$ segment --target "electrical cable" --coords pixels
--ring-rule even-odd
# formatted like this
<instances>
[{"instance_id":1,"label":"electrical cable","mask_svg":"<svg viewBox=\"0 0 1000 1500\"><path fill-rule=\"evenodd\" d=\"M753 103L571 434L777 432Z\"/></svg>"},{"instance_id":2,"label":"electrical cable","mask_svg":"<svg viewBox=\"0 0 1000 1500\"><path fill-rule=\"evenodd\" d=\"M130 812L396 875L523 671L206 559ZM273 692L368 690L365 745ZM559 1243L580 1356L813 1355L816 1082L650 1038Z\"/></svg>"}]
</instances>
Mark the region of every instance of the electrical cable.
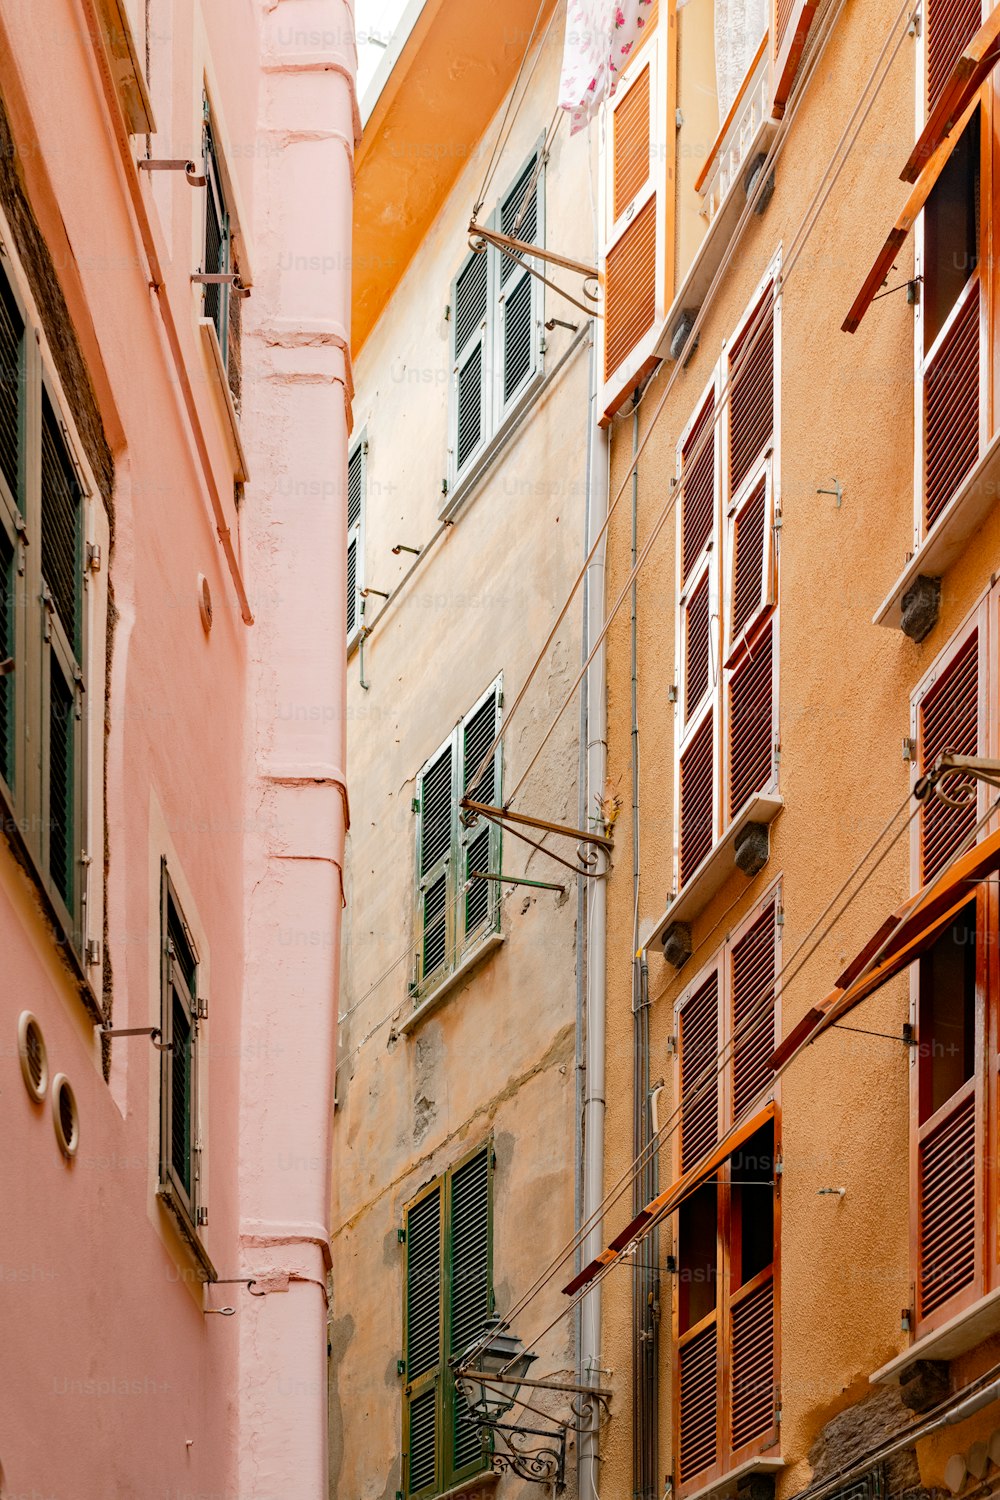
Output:
<instances>
[{"instance_id":1,"label":"electrical cable","mask_svg":"<svg viewBox=\"0 0 1000 1500\"><path fill-rule=\"evenodd\" d=\"M838 0L837 5L828 13L825 26L803 65L803 74L785 116L785 131L777 137L765 160L757 181L734 231L730 244L703 302L689 335L689 343L710 309L718 288L738 247L742 232L752 213L758 196L762 190L770 169L776 163L789 136L791 126L825 46L828 37L846 0ZM489 760L504 737L516 711L522 701L533 678L542 663L582 581L585 577L602 542L613 513L630 482L633 471L639 460L665 404L669 392L682 367L678 364L671 373L655 409L646 433L641 439L628 472L624 477L596 539L546 640L511 708L503 725L492 746L483 758L475 774L474 780L481 776ZM352 1014L417 948L411 944L344 1016ZM358 1043L358 1049L389 1023L398 1010L398 1004ZM889 31L890 38L911 0L905 0ZM861 93L862 98L870 85L875 73L874 68ZM717 405L717 421L724 403L720 401ZM828 175L826 171L821 180L821 186ZM502 900L506 900L514 891L510 891ZM578 682L570 692L575 692ZM782 282L787 281L787 272ZM884 56L884 45L880 57ZM707 438L707 429L703 437Z\"/></svg>"},{"instance_id":2,"label":"electrical cable","mask_svg":"<svg viewBox=\"0 0 1000 1500\"><path fill-rule=\"evenodd\" d=\"M525 1347L531 1348L544 1337L565 1316L573 1310L578 1300L582 1301L596 1285L600 1283L604 1278L616 1265L621 1264L625 1257L633 1252L633 1247L629 1247L621 1256L601 1267L590 1282L571 1297L567 1306L537 1335ZM942 880L957 861L975 842L980 832L1000 808L1000 796L990 806L985 813L955 851L935 878L932 888ZM790 1065L800 1054L801 1048L794 1053L783 1062L773 1073L773 1082L777 1081ZM891 938L891 932L868 961L866 968L870 969L878 960ZM637 1237L636 1244L658 1224L662 1216L657 1216L646 1225ZM666 1122L670 1127L669 1135L674 1133L679 1123L680 1105L674 1114L678 1117L675 1123ZM824 1024L820 1019L813 1033L806 1040L802 1046L808 1045L816 1034L816 1030ZM897 835L894 843L912 820L914 813ZM859 887L850 900L855 899L863 885ZM782 989L782 994L787 992L788 984L783 984ZM877 866L877 864L865 879L867 880ZM836 920L845 913L842 911ZM920 810L919 803L915 812ZM517 1316L513 1312L508 1316ZM723 1067L717 1071L721 1074ZM501 1376L506 1371L500 1371Z\"/></svg>"},{"instance_id":3,"label":"electrical cable","mask_svg":"<svg viewBox=\"0 0 1000 1500\"><path fill-rule=\"evenodd\" d=\"M734 231L729 245L695 318L687 339L688 347L694 348L694 340L710 310L736 252L744 229L791 133L791 125L797 113L830 34L843 7L844 0L838 0L825 19L824 27L803 65L803 72L783 122L783 128L772 142ZM630 481L632 472L653 432L675 382L683 372L684 366L679 359L669 375L652 414L649 425L633 457L632 464L611 504L593 547L571 588L570 592L522 686L515 698L494 743L484 755L484 766L501 742L534 677L547 656L552 644L610 523L612 517ZM873 81L890 40L913 1L905 0L889 29L886 41L864 86L847 125L791 242L794 247L804 231L804 236L794 251L789 250L789 264L779 271L780 290L788 282L790 273L818 218L818 211L806 226L829 175L833 163ZM715 426L720 420L734 375L749 357L760 331L759 326L740 352L745 359L735 362L717 397L713 423L700 434L699 442L706 443L710 431L714 439ZM819 208L825 204L885 79L899 49L908 32L905 26L844 156L830 182ZM570 698L579 685L579 677L570 690ZM672 510L677 490L667 503ZM658 530L668 517L661 514ZM694 462L696 456L693 450L690 462ZM918 0L913 13L920 7ZM613 611L606 624L613 618Z\"/></svg>"}]
</instances>

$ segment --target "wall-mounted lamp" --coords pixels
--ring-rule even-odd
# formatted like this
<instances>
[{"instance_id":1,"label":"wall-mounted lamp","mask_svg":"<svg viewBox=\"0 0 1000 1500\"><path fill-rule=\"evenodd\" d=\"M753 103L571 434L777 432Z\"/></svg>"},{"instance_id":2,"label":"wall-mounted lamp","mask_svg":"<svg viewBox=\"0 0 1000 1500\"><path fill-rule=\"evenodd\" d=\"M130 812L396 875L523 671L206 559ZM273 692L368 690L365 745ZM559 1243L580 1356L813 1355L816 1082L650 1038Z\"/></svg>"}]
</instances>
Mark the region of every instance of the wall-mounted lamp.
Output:
<instances>
[{"instance_id":1,"label":"wall-mounted lamp","mask_svg":"<svg viewBox=\"0 0 1000 1500\"><path fill-rule=\"evenodd\" d=\"M567 1437L571 1425L576 1431L589 1406L594 1427L607 1414L610 1392L585 1386L528 1378L528 1372L537 1355L525 1349L521 1340L507 1331L501 1320L495 1316L488 1319L481 1336L451 1362L456 1384L485 1439L501 1440L503 1448L492 1447L492 1468L499 1473L510 1471L525 1481L553 1486L558 1493L565 1488ZM575 1422L539 1414L553 1425L545 1430L502 1420L513 1408L522 1386L569 1395Z\"/></svg>"}]
</instances>

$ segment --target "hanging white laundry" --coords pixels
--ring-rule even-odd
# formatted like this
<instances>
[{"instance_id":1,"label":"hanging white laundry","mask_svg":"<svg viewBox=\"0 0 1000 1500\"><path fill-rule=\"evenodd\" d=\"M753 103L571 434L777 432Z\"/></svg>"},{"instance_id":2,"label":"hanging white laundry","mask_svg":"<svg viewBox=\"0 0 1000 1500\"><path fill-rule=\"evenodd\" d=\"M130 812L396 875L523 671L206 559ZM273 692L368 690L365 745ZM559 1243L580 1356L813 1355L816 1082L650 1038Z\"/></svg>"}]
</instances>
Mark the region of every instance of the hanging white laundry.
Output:
<instances>
[{"instance_id":1,"label":"hanging white laundry","mask_svg":"<svg viewBox=\"0 0 1000 1500\"><path fill-rule=\"evenodd\" d=\"M715 38L717 85L720 123L725 119L744 79L768 26L769 17L767 0L715 0Z\"/></svg>"},{"instance_id":2,"label":"hanging white laundry","mask_svg":"<svg viewBox=\"0 0 1000 1500\"><path fill-rule=\"evenodd\" d=\"M563 63L558 104L571 115L571 134L583 129L598 110L603 100L613 95L620 75L651 17L653 0L576 0L568 0Z\"/></svg>"}]
</instances>

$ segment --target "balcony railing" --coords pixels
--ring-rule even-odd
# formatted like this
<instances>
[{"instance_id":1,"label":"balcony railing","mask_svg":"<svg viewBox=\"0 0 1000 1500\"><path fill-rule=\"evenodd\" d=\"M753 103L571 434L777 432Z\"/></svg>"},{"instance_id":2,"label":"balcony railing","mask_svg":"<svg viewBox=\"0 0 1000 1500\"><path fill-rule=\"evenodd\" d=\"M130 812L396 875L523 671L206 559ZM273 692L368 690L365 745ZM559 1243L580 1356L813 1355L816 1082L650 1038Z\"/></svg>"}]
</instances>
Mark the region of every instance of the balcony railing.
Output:
<instances>
[{"instance_id":1,"label":"balcony railing","mask_svg":"<svg viewBox=\"0 0 1000 1500\"><path fill-rule=\"evenodd\" d=\"M695 184L703 199L701 211L711 229L735 182L739 181L756 155L766 148L773 130L771 119L770 77L768 62L768 37L765 33L741 86Z\"/></svg>"}]
</instances>

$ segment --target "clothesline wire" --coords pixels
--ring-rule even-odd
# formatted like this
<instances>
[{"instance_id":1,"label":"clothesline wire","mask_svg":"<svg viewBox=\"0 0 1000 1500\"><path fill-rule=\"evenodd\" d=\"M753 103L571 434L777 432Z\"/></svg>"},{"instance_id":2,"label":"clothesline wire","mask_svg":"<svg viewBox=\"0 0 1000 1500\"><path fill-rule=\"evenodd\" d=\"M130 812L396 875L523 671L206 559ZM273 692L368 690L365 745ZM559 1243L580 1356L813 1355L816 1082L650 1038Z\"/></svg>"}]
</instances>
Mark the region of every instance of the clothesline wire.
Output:
<instances>
[{"instance_id":1,"label":"clothesline wire","mask_svg":"<svg viewBox=\"0 0 1000 1500\"><path fill-rule=\"evenodd\" d=\"M532 47L539 22L547 0L540 0L536 15L514 84L509 94L498 134L488 162L483 181L473 209L473 218L478 218L494 175L512 132L544 48L558 8L554 6L524 84L521 96L511 114L512 106Z\"/></svg>"}]
</instances>

